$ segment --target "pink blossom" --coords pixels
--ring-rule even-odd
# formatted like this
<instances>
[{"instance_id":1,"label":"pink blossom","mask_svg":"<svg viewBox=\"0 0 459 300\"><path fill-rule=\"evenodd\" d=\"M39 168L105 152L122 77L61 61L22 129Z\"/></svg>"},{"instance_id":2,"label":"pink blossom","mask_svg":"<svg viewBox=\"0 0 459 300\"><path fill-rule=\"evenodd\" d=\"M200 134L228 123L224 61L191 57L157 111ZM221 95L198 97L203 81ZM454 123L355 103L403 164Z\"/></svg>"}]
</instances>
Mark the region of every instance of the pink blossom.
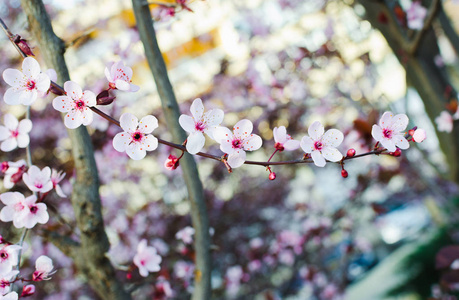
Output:
<instances>
[{"instance_id":1,"label":"pink blossom","mask_svg":"<svg viewBox=\"0 0 459 300\"><path fill-rule=\"evenodd\" d=\"M13 291L14 292L11 292L5 295L0 295L0 300L17 300L18 298L18 296L17 292Z\"/></svg>"},{"instance_id":2,"label":"pink blossom","mask_svg":"<svg viewBox=\"0 0 459 300\"><path fill-rule=\"evenodd\" d=\"M427 9L425 8L421 5L420 1L415 1L411 3L411 5L406 12L407 14L407 24L408 28L415 30L420 30L422 29L424 24L424 20L427 14Z\"/></svg>"},{"instance_id":3,"label":"pink blossom","mask_svg":"<svg viewBox=\"0 0 459 300\"><path fill-rule=\"evenodd\" d=\"M8 273L12 271L14 266L16 266L18 262L18 253L22 248L21 246L15 245L4 245L0 250L0 274L4 274Z\"/></svg>"},{"instance_id":4,"label":"pink blossom","mask_svg":"<svg viewBox=\"0 0 459 300\"><path fill-rule=\"evenodd\" d=\"M88 90L83 91L79 85L72 81L68 81L64 83L64 89L67 95L56 97L53 101L53 107L60 112L68 113L64 119L65 126L71 129L75 129L81 125L89 125L93 120L93 113L90 108L91 107L96 105L96 95L92 92Z\"/></svg>"},{"instance_id":5,"label":"pink blossom","mask_svg":"<svg viewBox=\"0 0 459 300\"><path fill-rule=\"evenodd\" d=\"M205 113L204 112L204 107L201 99L197 98L193 102L190 108L192 116L182 114L179 118L179 122L182 128L190 134L187 139L186 149L191 154L196 154L204 147L205 141L204 133L206 133L209 137L213 139L213 131L220 125L223 120L224 114L222 110L218 109L213 109Z\"/></svg>"},{"instance_id":6,"label":"pink blossom","mask_svg":"<svg viewBox=\"0 0 459 300\"><path fill-rule=\"evenodd\" d=\"M0 195L0 200L6 205L0 212L0 220L4 222L13 221L13 225L18 228L33 228L38 223L43 224L47 223L49 219L46 204L42 203L36 203L37 198L34 194L26 198L20 192L9 192Z\"/></svg>"},{"instance_id":7,"label":"pink blossom","mask_svg":"<svg viewBox=\"0 0 459 300\"><path fill-rule=\"evenodd\" d=\"M166 160L164 165L166 169L171 170L176 170L179 165L179 161L177 157L173 155L169 155L168 159Z\"/></svg>"},{"instance_id":8,"label":"pink blossom","mask_svg":"<svg viewBox=\"0 0 459 300\"><path fill-rule=\"evenodd\" d=\"M25 160L19 160L21 161L13 162L3 162L2 165L2 170L5 175L4 176L3 184L6 189L11 189L14 185L15 184L21 180L24 173L26 169L26 164Z\"/></svg>"},{"instance_id":9,"label":"pink blossom","mask_svg":"<svg viewBox=\"0 0 459 300\"><path fill-rule=\"evenodd\" d=\"M195 232L195 229L189 226L187 226L176 233L175 238L181 240L186 244L191 244L193 241L192 235L193 236Z\"/></svg>"},{"instance_id":10,"label":"pink blossom","mask_svg":"<svg viewBox=\"0 0 459 300\"><path fill-rule=\"evenodd\" d=\"M44 255L41 255L41 256L37 258L35 265L36 270L34 271L33 276L33 281L40 281L50 279L49 276L55 273L55 270L53 273L53 268L54 268L52 260L48 257Z\"/></svg>"},{"instance_id":11,"label":"pink blossom","mask_svg":"<svg viewBox=\"0 0 459 300\"><path fill-rule=\"evenodd\" d=\"M158 139L151 134L158 126L158 120L153 116L149 115L144 117L140 121L132 114L126 113L120 116L120 125L124 132L118 133L113 140L114 149L120 152L126 152L131 159L138 160L143 159L146 155L146 151L152 151L156 149L158 145Z\"/></svg>"},{"instance_id":12,"label":"pink blossom","mask_svg":"<svg viewBox=\"0 0 459 300\"><path fill-rule=\"evenodd\" d=\"M124 65L125 64L121 61L111 64L110 71L108 67L105 68L105 73L106 77L109 82L109 87L112 89L117 89L130 92L135 92L139 90L138 86L131 83L132 79L133 72L131 68Z\"/></svg>"},{"instance_id":13,"label":"pink blossom","mask_svg":"<svg viewBox=\"0 0 459 300\"><path fill-rule=\"evenodd\" d=\"M315 165L319 167L324 167L326 163L326 159L333 162L336 162L341 160L343 156L336 148L341 144L344 138L343 133L336 129L331 129L324 133L324 127L319 121L315 121L308 129L309 136L304 136L299 144L305 153L310 153Z\"/></svg>"},{"instance_id":14,"label":"pink blossom","mask_svg":"<svg viewBox=\"0 0 459 300\"><path fill-rule=\"evenodd\" d=\"M63 198L66 198L66 196L63 191L59 184L65 177L66 173L64 173L61 171L58 172L57 170L53 169L52 170L51 177L50 179L52 183L53 187L56 191L57 195Z\"/></svg>"},{"instance_id":15,"label":"pink blossom","mask_svg":"<svg viewBox=\"0 0 459 300\"><path fill-rule=\"evenodd\" d=\"M413 139L415 142L420 143L426 139L426 133L424 129L416 129L413 135Z\"/></svg>"},{"instance_id":16,"label":"pink blossom","mask_svg":"<svg viewBox=\"0 0 459 300\"><path fill-rule=\"evenodd\" d=\"M20 122L11 114L4 114L4 122L5 126L0 126L0 141L4 141L1 144L0 149L5 152L11 151L17 148L26 148L29 144L30 141L28 133L32 130L32 122L28 119L21 120Z\"/></svg>"},{"instance_id":17,"label":"pink blossom","mask_svg":"<svg viewBox=\"0 0 459 300\"><path fill-rule=\"evenodd\" d=\"M401 149L409 149L409 144L404 135L401 131L405 130L408 124L408 117L404 114L398 114L394 116L392 112L389 111L384 113L379 122L379 126L375 124L372 128L372 132L371 133L374 139L382 144L388 151L393 152L395 151L397 147Z\"/></svg>"},{"instance_id":18,"label":"pink blossom","mask_svg":"<svg viewBox=\"0 0 459 300\"><path fill-rule=\"evenodd\" d=\"M134 257L133 262L139 269L140 276L147 277L149 272L156 272L160 270L160 264L162 260L161 256L158 255L156 249L152 247L147 246L147 242L144 238L138 245L137 249L137 253Z\"/></svg>"},{"instance_id":19,"label":"pink blossom","mask_svg":"<svg viewBox=\"0 0 459 300\"><path fill-rule=\"evenodd\" d=\"M452 131L453 127L453 117L446 111L442 111L440 115L436 118L435 119L435 123L436 121L438 131L442 132L446 132L450 133Z\"/></svg>"},{"instance_id":20,"label":"pink blossom","mask_svg":"<svg viewBox=\"0 0 459 300\"><path fill-rule=\"evenodd\" d=\"M51 180L51 169L48 167L46 167L41 170L35 166L31 166L28 171L28 172L23 175L23 181L28 187L31 191L36 192L45 193L50 191L53 187L53 183Z\"/></svg>"},{"instance_id":21,"label":"pink blossom","mask_svg":"<svg viewBox=\"0 0 459 300\"><path fill-rule=\"evenodd\" d=\"M19 271L15 270L13 270L6 273L0 273L0 294L2 295L8 293L10 290L10 283L13 278L18 274L19 274Z\"/></svg>"},{"instance_id":22,"label":"pink blossom","mask_svg":"<svg viewBox=\"0 0 459 300\"><path fill-rule=\"evenodd\" d=\"M273 133L275 144L275 148L280 151L286 150L289 151L295 150L299 148L300 146L300 142L296 140L293 140L290 135L287 134L285 126L279 126L281 127L276 127L273 129Z\"/></svg>"},{"instance_id":23,"label":"pink blossom","mask_svg":"<svg viewBox=\"0 0 459 300\"><path fill-rule=\"evenodd\" d=\"M41 73L39 64L33 57L26 57L23 61L22 68L22 72L15 69L6 69L3 73L3 78L7 84L11 86L6 92L3 98L6 103L10 105L18 105L16 104L30 105L35 102L38 96L38 92L42 92L45 93L50 88L50 80L47 74Z\"/></svg>"},{"instance_id":24,"label":"pink blossom","mask_svg":"<svg viewBox=\"0 0 459 300\"><path fill-rule=\"evenodd\" d=\"M34 285L30 284L28 285L24 285L23 288L21 295L21 297L25 297L30 296L34 294L36 289Z\"/></svg>"},{"instance_id":25,"label":"pink blossom","mask_svg":"<svg viewBox=\"0 0 459 300\"><path fill-rule=\"evenodd\" d=\"M177 261L174 266L174 273L177 278L180 278L185 280L189 280L193 277L194 271L195 268L193 264L188 262L182 261Z\"/></svg>"},{"instance_id":26,"label":"pink blossom","mask_svg":"<svg viewBox=\"0 0 459 300\"><path fill-rule=\"evenodd\" d=\"M260 136L252 134L253 126L252 122L246 119L243 119L236 123L236 124L233 128L233 134L227 127L219 127L215 129L214 134L215 140L220 143L220 148L224 153L228 154L227 162L232 168L236 168L242 166L246 159L246 151L254 151L260 148L262 144L262 140Z\"/></svg>"}]
</instances>

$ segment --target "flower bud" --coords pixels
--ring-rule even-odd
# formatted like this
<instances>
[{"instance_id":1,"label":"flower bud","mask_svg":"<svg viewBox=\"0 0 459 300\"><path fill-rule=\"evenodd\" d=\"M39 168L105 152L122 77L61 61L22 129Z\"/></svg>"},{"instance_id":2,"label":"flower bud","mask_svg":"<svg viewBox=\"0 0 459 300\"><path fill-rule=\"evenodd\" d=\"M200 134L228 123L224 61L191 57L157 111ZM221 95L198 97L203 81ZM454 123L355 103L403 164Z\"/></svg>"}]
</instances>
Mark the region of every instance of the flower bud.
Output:
<instances>
[{"instance_id":1,"label":"flower bud","mask_svg":"<svg viewBox=\"0 0 459 300\"><path fill-rule=\"evenodd\" d=\"M269 180L275 180L276 178L276 173L275 172L271 172L269 175Z\"/></svg>"},{"instance_id":2,"label":"flower bud","mask_svg":"<svg viewBox=\"0 0 459 300\"><path fill-rule=\"evenodd\" d=\"M341 170L341 175L343 178L347 178L348 176L348 172L344 169Z\"/></svg>"},{"instance_id":3,"label":"flower bud","mask_svg":"<svg viewBox=\"0 0 459 300\"><path fill-rule=\"evenodd\" d=\"M33 295L35 292L35 286L33 285L27 285L23 286L23 291L22 289L21 297L25 297Z\"/></svg>"},{"instance_id":4,"label":"flower bud","mask_svg":"<svg viewBox=\"0 0 459 300\"><path fill-rule=\"evenodd\" d=\"M284 148L283 144L279 143L275 143L275 147L279 152L280 150L280 152L284 150Z\"/></svg>"},{"instance_id":5,"label":"flower bud","mask_svg":"<svg viewBox=\"0 0 459 300\"><path fill-rule=\"evenodd\" d=\"M164 165L166 169L171 170L176 170L179 165L179 160L176 156L172 155L169 155L168 159L166 160Z\"/></svg>"},{"instance_id":6,"label":"flower bud","mask_svg":"<svg viewBox=\"0 0 459 300\"><path fill-rule=\"evenodd\" d=\"M347 157L351 157L355 156L356 152L355 149L352 148L348 150L347 153Z\"/></svg>"},{"instance_id":7,"label":"flower bud","mask_svg":"<svg viewBox=\"0 0 459 300\"><path fill-rule=\"evenodd\" d=\"M395 157L400 157L402 153L401 149L397 148L394 152L390 152L389 154Z\"/></svg>"},{"instance_id":8,"label":"flower bud","mask_svg":"<svg viewBox=\"0 0 459 300\"><path fill-rule=\"evenodd\" d=\"M7 161L5 161L1 163L0 167L0 171L3 173L4 173L9 169L9 165Z\"/></svg>"},{"instance_id":9,"label":"flower bud","mask_svg":"<svg viewBox=\"0 0 459 300\"><path fill-rule=\"evenodd\" d=\"M412 135L414 141L418 143L420 143L426 139L426 133L424 129L416 129L414 133Z\"/></svg>"},{"instance_id":10,"label":"flower bud","mask_svg":"<svg viewBox=\"0 0 459 300\"><path fill-rule=\"evenodd\" d=\"M23 39L18 35L16 35L14 41L15 44L20 48L22 52L28 56L35 56L27 43L28 42L24 39Z\"/></svg>"}]
</instances>

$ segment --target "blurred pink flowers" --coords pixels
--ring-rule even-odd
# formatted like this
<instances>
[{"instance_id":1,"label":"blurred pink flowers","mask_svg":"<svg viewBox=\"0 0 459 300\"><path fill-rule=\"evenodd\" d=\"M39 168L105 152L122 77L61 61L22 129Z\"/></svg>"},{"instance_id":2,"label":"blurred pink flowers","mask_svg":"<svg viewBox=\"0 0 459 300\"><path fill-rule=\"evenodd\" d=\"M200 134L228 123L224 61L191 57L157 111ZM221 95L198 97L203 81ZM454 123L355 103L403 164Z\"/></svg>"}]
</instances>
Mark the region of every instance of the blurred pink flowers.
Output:
<instances>
[{"instance_id":1,"label":"blurred pink flowers","mask_svg":"<svg viewBox=\"0 0 459 300\"><path fill-rule=\"evenodd\" d=\"M162 260L161 256L157 255L157 250L153 247L147 246L147 241L143 238L138 245L137 249L137 253L134 257L133 262L139 269L140 276L147 277L149 272L156 272L160 270L160 264Z\"/></svg>"},{"instance_id":2,"label":"blurred pink flowers","mask_svg":"<svg viewBox=\"0 0 459 300\"><path fill-rule=\"evenodd\" d=\"M11 151L17 148L25 148L29 145L30 139L28 134L32 128L32 122L28 119L21 120L20 122L11 114L4 114L4 122L5 126L0 126L0 141L3 141L0 147L1 151L7 152Z\"/></svg>"}]
</instances>

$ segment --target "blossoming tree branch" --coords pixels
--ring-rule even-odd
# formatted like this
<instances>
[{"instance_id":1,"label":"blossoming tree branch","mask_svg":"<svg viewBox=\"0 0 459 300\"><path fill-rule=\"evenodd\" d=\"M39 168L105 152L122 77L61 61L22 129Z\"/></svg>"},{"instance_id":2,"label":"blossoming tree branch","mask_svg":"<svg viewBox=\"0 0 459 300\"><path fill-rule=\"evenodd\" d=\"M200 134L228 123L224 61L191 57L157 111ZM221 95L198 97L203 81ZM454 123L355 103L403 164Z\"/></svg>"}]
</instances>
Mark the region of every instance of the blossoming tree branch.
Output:
<instances>
[{"instance_id":1,"label":"blossoming tree branch","mask_svg":"<svg viewBox=\"0 0 459 300\"><path fill-rule=\"evenodd\" d=\"M274 141L268 142L274 153L265 161L247 161L247 153L260 149L265 141L255 133L252 121L247 119L238 120L230 129L224 126L224 112L220 109L205 110L203 101L198 98L191 103L190 113L182 114L177 121L189 135L181 145L155 137L152 132L159 126L158 118L150 115L139 117L127 112L119 116L109 116L96 107L108 105L117 100L111 91L137 92L140 88L132 82L133 70L120 61L113 63L105 69L107 88L99 93L84 89L75 81L66 81L62 87L57 84L56 72L52 70L43 71L37 61L29 55L33 55L25 41L10 33L5 24L1 21L2 26L8 37L24 57L21 70L9 68L3 71L3 80L10 86L2 98L7 105L25 105L29 111L32 104L50 93L57 95L52 102L53 108L65 114L64 123L67 128L72 129L90 125L94 117L94 113L120 127L122 131L116 134L112 144L115 151L124 152L133 160L141 160L150 152L155 150L160 143L181 151L181 155L177 156L171 154L165 163L166 168L173 170L178 168L184 152L222 162L229 172L246 164L266 167L271 181L277 178L272 166L309 163L324 168L328 162L337 163L343 178L350 176L344 167L346 161L369 155L389 155L397 157L410 146L409 142L421 142L426 138L425 131L414 126L408 130L409 120L407 115L388 111L383 113L378 123L373 125L371 133L375 141L371 151L359 154L353 149L339 149L345 137L339 129L327 129L319 121L311 120L307 133L296 139L287 133L287 127L281 126L273 128ZM59 184L65 178L65 174L47 166L41 169L23 160L2 163L1 170L4 174L4 187L11 190L23 182L30 191L25 194L14 191L1 194L0 199L4 205L0 213L0 221L11 222L17 228L33 229L37 224L46 224L49 219L46 202L47 195L53 191L60 197L66 197ZM29 279L20 273L20 252L23 246L1 239L3 246L0 252L1 299L17 299L19 294L11 288L15 282L36 282L50 278L53 273L53 265L50 258L42 255L36 262L36 270ZM5 152L29 147L29 134L34 126L27 116L19 120L11 114L5 114L0 129L0 149ZM129 273L136 267L142 277L146 277L151 272L159 272L162 259L155 248L149 245L145 239L139 243L132 265L128 267ZM284 151L298 151L298 159L291 161L272 161L275 155ZM221 153L213 154L202 152L207 137L220 145ZM23 285L22 296L33 295L34 285ZM189 233L182 232L178 236L185 241L190 239L193 232Z\"/></svg>"}]
</instances>

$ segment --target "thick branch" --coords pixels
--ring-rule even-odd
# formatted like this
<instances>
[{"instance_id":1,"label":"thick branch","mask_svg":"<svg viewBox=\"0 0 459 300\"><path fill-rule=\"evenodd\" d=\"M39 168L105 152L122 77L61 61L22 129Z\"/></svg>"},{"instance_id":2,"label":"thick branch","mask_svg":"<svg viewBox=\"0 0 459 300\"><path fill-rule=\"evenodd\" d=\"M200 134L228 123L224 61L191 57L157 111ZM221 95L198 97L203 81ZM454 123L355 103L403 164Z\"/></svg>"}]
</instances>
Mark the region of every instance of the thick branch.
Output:
<instances>
[{"instance_id":1,"label":"thick branch","mask_svg":"<svg viewBox=\"0 0 459 300\"><path fill-rule=\"evenodd\" d=\"M116 278L115 270L105 255L109 248L108 238L105 232L101 209L101 204L98 191L99 187L98 175L91 140L87 130L83 125L74 130L68 130L68 134L72 142L72 150L76 171L76 177L71 200L75 213L78 226L81 232L81 250L74 254L73 258L80 272L87 277L88 281L102 299L130 299L129 295L125 292ZM63 41L54 34L50 19L41 1L35 1L21 0L22 6L27 16L31 31L40 48L42 54L48 65L56 70L60 84L70 79L65 61L63 56L65 49Z\"/></svg>"},{"instance_id":2,"label":"thick branch","mask_svg":"<svg viewBox=\"0 0 459 300\"><path fill-rule=\"evenodd\" d=\"M195 287L192 300L201 300L210 299L211 291L211 270L210 247L209 224L203 190L194 158L190 154L186 153L183 158L181 163L191 205L191 215L194 228L196 232L195 246L196 256L196 266ZM132 0L138 30L144 46L146 56L152 72L162 104L163 109L168 127L171 132L176 143L180 143L186 139L186 134L180 126L178 122L180 111L170 82L167 74L167 70L157 42L154 26L149 7L144 5L145 0Z\"/></svg>"}]
</instances>

